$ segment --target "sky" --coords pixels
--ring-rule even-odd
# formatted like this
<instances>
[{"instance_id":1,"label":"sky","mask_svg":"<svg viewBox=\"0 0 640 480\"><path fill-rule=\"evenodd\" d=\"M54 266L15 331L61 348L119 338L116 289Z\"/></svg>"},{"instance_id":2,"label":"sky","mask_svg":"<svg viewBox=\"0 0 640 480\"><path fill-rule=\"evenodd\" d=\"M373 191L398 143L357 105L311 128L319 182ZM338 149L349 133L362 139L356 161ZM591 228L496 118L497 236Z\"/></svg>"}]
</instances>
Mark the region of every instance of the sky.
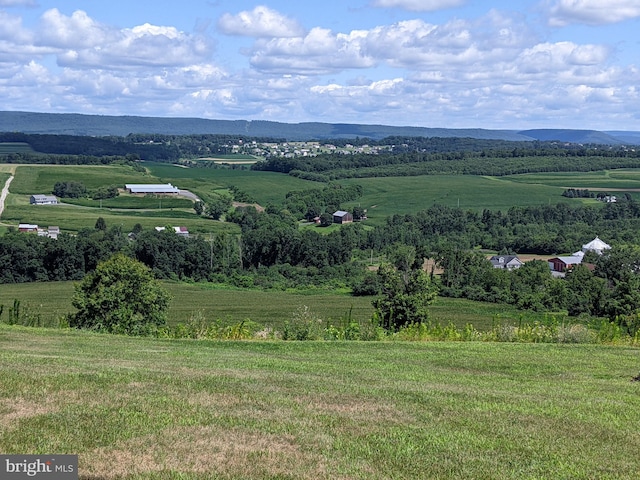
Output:
<instances>
[{"instance_id":1,"label":"sky","mask_svg":"<svg viewBox=\"0 0 640 480\"><path fill-rule=\"evenodd\" d=\"M263 0L188 0L165 2L141 0L0 0L0 110L222 119L375 124L446 128L481 128L496 129L563 128L640 131L640 0Z\"/></svg>"}]
</instances>

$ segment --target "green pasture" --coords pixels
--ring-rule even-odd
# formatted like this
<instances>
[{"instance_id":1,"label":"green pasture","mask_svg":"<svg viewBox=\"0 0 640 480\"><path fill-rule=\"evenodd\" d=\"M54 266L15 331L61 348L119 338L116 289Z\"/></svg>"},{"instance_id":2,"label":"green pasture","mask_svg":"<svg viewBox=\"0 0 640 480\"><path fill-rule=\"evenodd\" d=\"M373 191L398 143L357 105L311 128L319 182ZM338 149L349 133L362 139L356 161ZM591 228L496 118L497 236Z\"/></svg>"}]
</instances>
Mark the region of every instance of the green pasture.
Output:
<instances>
[{"instance_id":1,"label":"green pasture","mask_svg":"<svg viewBox=\"0 0 640 480\"><path fill-rule=\"evenodd\" d=\"M33 205L17 204L15 198L12 194L2 216L2 222L16 226L20 223L29 223L46 226L51 225L59 226L64 231L72 232L93 227L99 217L104 218L108 226L121 226L124 231L129 233L138 222L145 229L151 229L157 226L185 226L193 233L239 233L239 227L234 224L221 222L197 216L194 211L164 209L138 211L91 208L78 206L64 205L41 206Z\"/></svg>"},{"instance_id":2,"label":"green pasture","mask_svg":"<svg viewBox=\"0 0 640 480\"><path fill-rule=\"evenodd\" d=\"M329 479L378 480L459 479L635 479L640 473L637 412L640 408L640 383L630 380L639 373L638 348L585 345L509 344L477 342L404 343L399 342L236 342L150 339L0 325L0 451L6 454L47 454L65 452L79 454L79 479L117 478L123 480L180 479L184 480Z\"/></svg>"},{"instance_id":3,"label":"green pasture","mask_svg":"<svg viewBox=\"0 0 640 480\"><path fill-rule=\"evenodd\" d=\"M193 201L185 198L181 198L162 195L149 195L141 196L124 194L120 194L118 197L100 200L95 200L88 198L65 198L60 200L66 204L97 208L132 209L180 209L189 210L193 208Z\"/></svg>"},{"instance_id":4,"label":"green pasture","mask_svg":"<svg viewBox=\"0 0 640 480\"><path fill-rule=\"evenodd\" d=\"M184 168L168 164L154 163L144 163L150 172L164 183L170 182L183 188L187 188L197 193L203 189L207 191L234 186L255 198L260 205L276 204L282 204L288 191L321 188L325 185L322 183L303 180L280 173L245 170L197 168Z\"/></svg>"},{"instance_id":5,"label":"green pasture","mask_svg":"<svg viewBox=\"0 0 640 480\"><path fill-rule=\"evenodd\" d=\"M23 165L17 167L14 180L11 185L11 193L27 195L38 194L50 194L57 182L73 181L83 183L89 190L112 185L119 185L123 187L127 183L159 183L157 179L139 172L134 171L131 167L118 165L96 166L37 165Z\"/></svg>"},{"instance_id":6,"label":"green pasture","mask_svg":"<svg viewBox=\"0 0 640 480\"><path fill-rule=\"evenodd\" d=\"M169 312L169 324L184 323L200 312L211 322L219 320L225 324L233 324L248 320L280 330L301 307L308 306L311 312L328 323L336 324L348 316L360 322L368 322L373 314L372 297L356 297L328 292L312 294L225 288L206 283L192 284L177 282L163 282L172 296ZM481 331L487 331L497 322L514 324L545 320L544 314L518 311L511 306L440 297L430 308L430 319L443 325L452 323L461 329L469 323ZM45 321L55 320L67 313L75 311L71 304L73 292L73 282L48 282L21 284L0 284L0 304L5 306L5 317L15 298L20 300L23 306L38 312Z\"/></svg>"},{"instance_id":7,"label":"green pasture","mask_svg":"<svg viewBox=\"0 0 640 480\"><path fill-rule=\"evenodd\" d=\"M5 155L15 153L33 153L33 150L29 144L21 142L0 142L0 155Z\"/></svg>"}]
</instances>

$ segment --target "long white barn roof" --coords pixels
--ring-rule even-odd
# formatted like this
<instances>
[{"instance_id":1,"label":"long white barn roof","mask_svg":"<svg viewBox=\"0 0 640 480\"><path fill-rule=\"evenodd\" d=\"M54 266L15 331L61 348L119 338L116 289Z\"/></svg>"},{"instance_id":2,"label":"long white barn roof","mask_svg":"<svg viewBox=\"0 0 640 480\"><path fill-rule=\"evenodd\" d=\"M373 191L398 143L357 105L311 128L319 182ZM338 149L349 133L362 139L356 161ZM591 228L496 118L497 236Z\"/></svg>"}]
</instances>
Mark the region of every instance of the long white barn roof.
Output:
<instances>
[{"instance_id":1,"label":"long white barn roof","mask_svg":"<svg viewBox=\"0 0 640 480\"><path fill-rule=\"evenodd\" d=\"M133 193L179 193L179 189L169 183L167 184L126 184L125 188L129 190Z\"/></svg>"}]
</instances>

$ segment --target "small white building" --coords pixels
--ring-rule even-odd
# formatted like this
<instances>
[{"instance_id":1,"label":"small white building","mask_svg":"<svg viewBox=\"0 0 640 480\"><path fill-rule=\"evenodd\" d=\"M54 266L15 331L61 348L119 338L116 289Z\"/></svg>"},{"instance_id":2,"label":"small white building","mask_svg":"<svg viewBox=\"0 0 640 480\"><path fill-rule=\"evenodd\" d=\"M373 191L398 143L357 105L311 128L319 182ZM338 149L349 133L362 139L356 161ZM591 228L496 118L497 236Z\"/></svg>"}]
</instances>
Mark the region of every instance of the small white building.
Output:
<instances>
[{"instance_id":1,"label":"small white building","mask_svg":"<svg viewBox=\"0 0 640 480\"><path fill-rule=\"evenodd\" d=\"M187 227L172 227L175 233L180 236L187 238L189 237L189 233ZM156 231L161 232L167 230L165 229L167 228L158 226L154 228Z\"/></svg>"},{"instance_id":2,"label":"small white building","mask_svg":"<svg viewBox=\"0 0 640 480\"><path fill-rule=\"evenodd\" d=\"M582 245L582 252L586 252L593 251L599 255L603 254L604 250L608 250L612 247L597 237L589 243Z\"/></svg>"},{"instance_id":3,"label":"small white building","mask_svg":"<svg viewBox=\"0 0 640 480\"><path fill-rule=\"evenodd\" d=\"M57 197L50 195L35 194L30 196L30 204L35 205L56 205L59 203Z\"/></svg>"}]
</instances>

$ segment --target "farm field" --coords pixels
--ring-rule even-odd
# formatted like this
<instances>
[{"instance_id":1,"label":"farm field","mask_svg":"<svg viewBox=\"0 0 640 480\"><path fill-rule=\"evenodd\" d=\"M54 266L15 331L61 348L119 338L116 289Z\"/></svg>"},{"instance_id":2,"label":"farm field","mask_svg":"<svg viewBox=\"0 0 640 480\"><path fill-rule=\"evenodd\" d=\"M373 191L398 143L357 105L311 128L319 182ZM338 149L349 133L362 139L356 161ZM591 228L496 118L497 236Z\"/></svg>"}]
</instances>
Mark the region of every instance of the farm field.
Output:
<instances>
[{"instance_id":1,"label":"farm field","mask_svg":"<svg viewBox=\"0 0 640 480\"><path fill-rule=\"evenodd\" d=\"M512 175L501 178L518 183L537 184L551 186L559 186L565 188L585 188L602 191L607 190L615 191L619 190L632 192L635 190L640 192L640 170L636 169L622 169L618 170L612 170L592 172L556 172Z\"/></svg>"},{"instance_id":2,"label":"farm field","mask_svg":"<svg viewBox=\"0 0 640 480\"><path fill-rule=\"evenodd\" d=\"M347 207L359 205L368 210L369 223L379 223L389 216L395 214L407 214L426 209L436 204L452 207L459 207L466 210L498 209L505 210L513 206L542 205L557 203L568 200L561 196L563 189L559 187L543 185L533 185L513 182L500 177L449 175L414 176L412 177L385 177L342 180L341 183L362 185L365 194L355 202L348 203Z\"/></svg>"},{"instance_id":3,"label":"farm field","mask_svg":"<svg viewBox=\"0 0 640 480\"><path fill-rule=\"evenodd\" d=\"M322 188L325 184L300 179L279 173L254 171L241 169L182 168L178 166L159 163L148 163L144 165L163 183L170 182L185 188L191 189L196 193L202 189L228 188L233 185L256 199L258 203L264 206L270 204L280 204L284 201L286 193L290 191L317 188Z\"/></svg>"},{"instance_id":4,"label":"farm field","mask_svg":"<svg viewBox=\"0 0 640 480\"><path fill-rule=\"evenodd\" d=\"M131 167L115 165L102 166L48 165L21 165L16 168L14 181L11 186L11 193L24 195L41 194L50 194L56 182L74 181L83 183L89 189L95 189L112 185L123 185L127 183L159 183L157 179L139 172L134 171Z\"/></svg>"},{"instance_id":5,"label":"farm field","mask_svg":"<svg viewBox=\"0 0 640 480\"><path fill-rule=\"evenodd\" d=\"M15 174L2 218L4 224L31 223L41 225L58 225L64 231L76 231L86 228L93 228L98 217L104 218L108 226L120 225L126 233L139 223L146 229L151 229L157 226L185 226L193 233L236 233L240 231L236 225L216 221L195 215L191 201L183 198L137 197L127 195L102 201L85 199L73 199L67 204L52 206L34 206L29 204L29 196L34 193L50 193L57 181L75 181L83 183L89 190L114 184L121 185L128 183L160 183L159 179L133 170L129 167L116 165L108 166L66 166L39 165L35 166L13 166Z\"/></svg>"},{"instance_id":6,"label":"farm field","mask_svg":"<svg viewBox=\"0 0 640 480\"><path fill-rule=\"evenodd\" d=\"M109 480L172 479L196 480L223 479L405 479L490 478L495 479L552 478L633 479L639 476L637 412L640 407L639 383L630 380L638 374L638 348L579 345L469 343L335 342L226 342L159 340L0 325L0 452L9 453L78 453L80 478Z\"/></svg>"},{"instance_id":7,"label":"farm field","mask_svg":"<svg viewBox=\"0 0 640 480\"><path fill-rule=\"evenodd\" d=\"M167 209L135 212L61 205L46 206L17 205L9 203L2 216L2 222L7 224L30 223L46 226L53 225L60 226L62 231L78 231L84 228L93 228L99 216L104 218L108 227L113 226L121 226L126 235L138 222L145 229L151 229L157 226L185 226L193 233L239 233L239 229L236 225L212 220L181 210L173 210Z\"/></svg>"},{"instance_id":8,"label":"farm field","mask_svg":"<svg viewBox=\"0 0 640 480\"><path fill-rule=\"evenodd\" d=\"M328 322L336 322L352 313L352 318L361 322L368 322L373 312L372 297L356 297L328 292L309 294L243 289L216 288L210 284L191 284L176 282L163 282L172 295L168 316L170 324L185 323L194 315L201 312L210 322L218 320L225 324L235 324L247 319L280 330L299 308L306 306L317 316ZM518 311L511 306L478 302L462 299L439 297L430 308L432 321L445 325L451 322L461 329L469 322L482 331L489 330L495 322L506 322L511 323L541 321L545 319L544 314ZM71 303L74 282L48 282L46 283L0 284L0 305L4 305L5 317L15 298L21 302L22 307L39 313L44 321L54 320L67 313L75 311Z\"/></svg>"},{"instance_id":9,"label":"farm field","mask_svg":"<svg viewBox=\"0 0 640 480\"><path fill-rule=\"evenodd\" d=\"M0 142L0 155L4 155L14 153L32 153L34 152L30 145L26 143L22 142Z\"/></svg>"}]
</instances>

